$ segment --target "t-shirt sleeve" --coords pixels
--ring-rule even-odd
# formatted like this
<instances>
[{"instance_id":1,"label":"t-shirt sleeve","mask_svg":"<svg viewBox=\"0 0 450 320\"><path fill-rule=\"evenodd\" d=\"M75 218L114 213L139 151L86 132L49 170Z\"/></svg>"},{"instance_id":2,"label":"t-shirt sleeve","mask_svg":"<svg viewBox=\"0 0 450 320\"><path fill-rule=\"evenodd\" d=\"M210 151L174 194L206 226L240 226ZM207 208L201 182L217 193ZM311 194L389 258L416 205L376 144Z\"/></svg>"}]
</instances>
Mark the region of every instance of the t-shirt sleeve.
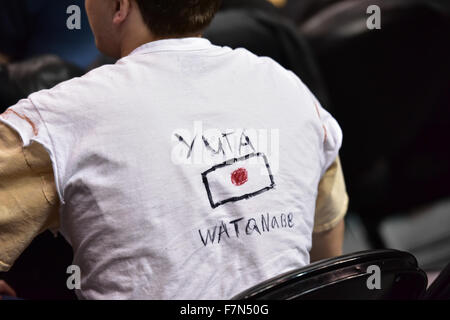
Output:
<instances>
[{"instance_id":1,"label":"t-shirt sleeve","mask_svg":"<svg viewBox=\"0 0 450 320\"><path fill-rule=\"evenodd\" d=\"M22 140L24 148L25 147L29 146L34 139L46 139L45 126L37 110L29 99L21 100L15 105L7 109L4 113L0 115L0 122L2 122L17 132Z\"/></svg>"},{"instance_id":2,"label":"t-shirt sleeve","mask_svg":"<svg viewBox=\"0 0 450 320\"><path fill-rule=\"evenodd\" d=\"M54 174L55 172L55 183L60 201L64 204L62 193L59 187L61 185L58 179L59 168L56 155L54 150L53 143L48 131L46 124L43 120L39 111L29 98L21 100L15 105L7 109L4 113L0 115L0 123L4 123L17 132L21 139L24 148L29 147L31 144L36 143L40 144L47 152L50 158Z\"/></svg>"},{"instance_id":3,"label":"t-shirt sleeve","mask_svg":"<svg viewBox=\"0 0 450 320\"><path fill-rule=\"evenodd\" d=\"M308 97L312 107L314 108L321 126L323 141L322 152L321 156L322 162L322 167L321 178L337 158L343 142L343 133L337 121L321 104L315 96L305 84L297 77L292 72L291 74Z\"/></svg>"},{"instance_id":4,"label":"t-shirt sleeve","mask_svg":"<svg viewBox=\"0 0 450 320\"><path fill-rule=\"evenodd\" d=\"M311 91L305 86L304 86L312 101L323 129L323 140L322 169L320 182L318 188L318 194L316 202L316 207L314 225L314 233L324 232L334 228L345 216L348 209L349 199L346 188L343 172L339 155L343 140L343 133L338 123L330 113L324 109Z\"/></svg>"},{"instance_id":5,"label":"t-shirt sleeve","mask_svg":"<svg viewBox=\"0 0 450 320\"><path fill-rule=\"evenodd\" d=\"M25 147L21 138L15 130L0 120L0 245L0 271L7 271L24 250L38 234L48 229L55 231L59 226L59 204L51 162L48 154L41 144L34 142Z\"/></svg>"},{"instance_id":6,"label":"t-shirt sleeve","mask_svg":"<svg viewBox=\"0 0 450 320\"><path fill-rule=\"evenodd\" d=\"M310 93L315 107L322 125L324 132L323 150L324 164L322 172L322 177L325 173L336 160L339 154L342 144L343 140L343 134L341 129L338 123L332 115L326 110L322 107L320 103L312 93Z\"/></svg>"}]
</instances>

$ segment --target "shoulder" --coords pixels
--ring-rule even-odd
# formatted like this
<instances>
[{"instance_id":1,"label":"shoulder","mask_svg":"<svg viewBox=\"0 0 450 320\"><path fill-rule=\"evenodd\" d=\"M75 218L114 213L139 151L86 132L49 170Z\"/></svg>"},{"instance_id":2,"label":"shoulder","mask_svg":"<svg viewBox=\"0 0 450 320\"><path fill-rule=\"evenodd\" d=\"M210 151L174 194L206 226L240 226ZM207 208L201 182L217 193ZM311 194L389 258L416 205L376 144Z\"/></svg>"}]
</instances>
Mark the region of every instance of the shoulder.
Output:
<instances>
[{"instance_id":1,"label":"shoulder","mask_svg":"<svg viewBox=\"0 0 450 320\"><path fill-rule=\"evenodd\" d=\"M276 61L269 57L263 56L259 56L243 48L233 49L233 52L235 58L240 60L240 64L247 70L251 72L256 76L263 77L272 78L272 80L284 85L292 86L296 89L304 86L300 78L293 72L285 68L280 64Z\"/></svg>"},{"instance_id":2,"label":"shoulder","mask_svg":"<svg viewBox=\"0 0 450 320\"><path fill-rule=\"evenodd\" d=\"M111 65L105 65L92 70L88 72L84 75L80 77L76 77L64 82L63 82L48 90L42 90L46 91L57 92L72 89L76 89L89 87L93 85L101 86L103 80L110 79L115 79L123 73L126 69L123 64L118 63Z\"/></svg>"},{"instance_id":3,"label":"shoulder","mask_svg":"<svg viewBox=\"0 0 450 320\"><path fill-rule=\"evenodd\" d=\"M123 66L119 65L105 65L89 72L83 76L74 78L70 80L61 83L50 89L39 91L30 95L29 100L38 108L43 106L50 107L54 105L63 108L67 108L72 105L89 105L100 100L104 97L110 96L115 91L113 87L117 83L121 76L125 71Z\"/></svg>"}]
</instances>

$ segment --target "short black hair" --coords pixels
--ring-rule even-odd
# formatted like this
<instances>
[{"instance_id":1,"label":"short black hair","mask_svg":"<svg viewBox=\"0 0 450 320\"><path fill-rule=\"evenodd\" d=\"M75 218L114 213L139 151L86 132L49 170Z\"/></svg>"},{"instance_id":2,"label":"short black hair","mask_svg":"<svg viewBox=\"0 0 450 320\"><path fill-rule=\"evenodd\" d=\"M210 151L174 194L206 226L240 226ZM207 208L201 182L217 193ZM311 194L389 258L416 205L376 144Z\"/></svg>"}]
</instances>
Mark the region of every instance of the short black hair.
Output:
<instances>
[{"instance_id":1,"label":"short black hair","mask_svg":"<svg viewBox=\"0 0 450 320\"><path fill-rule=\"evenodd\" d=\"M170 37L192 35L203 31L210 23L220 7L222 0L136 0L145 23L153 34L158 37Z\"/></svg>"}]
</instances>

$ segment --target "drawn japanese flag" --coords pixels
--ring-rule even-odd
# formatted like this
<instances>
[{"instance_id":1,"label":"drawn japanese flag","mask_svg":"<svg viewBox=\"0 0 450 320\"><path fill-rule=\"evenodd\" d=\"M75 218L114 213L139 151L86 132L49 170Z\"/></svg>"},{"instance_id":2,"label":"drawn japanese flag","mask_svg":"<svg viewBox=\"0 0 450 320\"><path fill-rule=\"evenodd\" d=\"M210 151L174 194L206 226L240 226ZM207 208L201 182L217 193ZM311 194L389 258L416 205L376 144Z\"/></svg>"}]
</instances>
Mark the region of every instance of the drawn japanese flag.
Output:
<instances>
[{"instance_id":1,"label":"drawn japanese flag","mask_svg":"<svg viewBox=\"0 0 450 320\"><path fill-rule=\"evenodd\" d=\"M235 202L248 199L273 189L275 185L274 179L266 156L261 153L253 153L241 158L231 159L221 164L215 166L203 173L202 177L211 207L216 208L229 202Z\"/></svg>"}]
</instances>

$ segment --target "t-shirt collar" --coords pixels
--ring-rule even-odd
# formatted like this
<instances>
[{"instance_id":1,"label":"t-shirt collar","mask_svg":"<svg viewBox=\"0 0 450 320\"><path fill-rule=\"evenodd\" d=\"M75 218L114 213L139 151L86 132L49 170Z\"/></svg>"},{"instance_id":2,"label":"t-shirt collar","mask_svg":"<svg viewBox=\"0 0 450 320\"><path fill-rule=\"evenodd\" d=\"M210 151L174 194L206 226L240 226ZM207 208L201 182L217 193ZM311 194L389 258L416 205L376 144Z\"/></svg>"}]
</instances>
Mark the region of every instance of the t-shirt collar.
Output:
<instances>
[{"instance_id":1,"label":"t-shirt collar","mask_svg":"<svg viewBox=\"0 0 450 320\"><path fill-rule=\"evenodd\" d=\"M139 54L143 54L155 52L168 51L182 51L203 50L207 49L211 47L211 42L205 38L195 37L190 37L188 38L165 39L153 41L140 46L130 53L129 56Z\"/></svg>"}]
</instances>

